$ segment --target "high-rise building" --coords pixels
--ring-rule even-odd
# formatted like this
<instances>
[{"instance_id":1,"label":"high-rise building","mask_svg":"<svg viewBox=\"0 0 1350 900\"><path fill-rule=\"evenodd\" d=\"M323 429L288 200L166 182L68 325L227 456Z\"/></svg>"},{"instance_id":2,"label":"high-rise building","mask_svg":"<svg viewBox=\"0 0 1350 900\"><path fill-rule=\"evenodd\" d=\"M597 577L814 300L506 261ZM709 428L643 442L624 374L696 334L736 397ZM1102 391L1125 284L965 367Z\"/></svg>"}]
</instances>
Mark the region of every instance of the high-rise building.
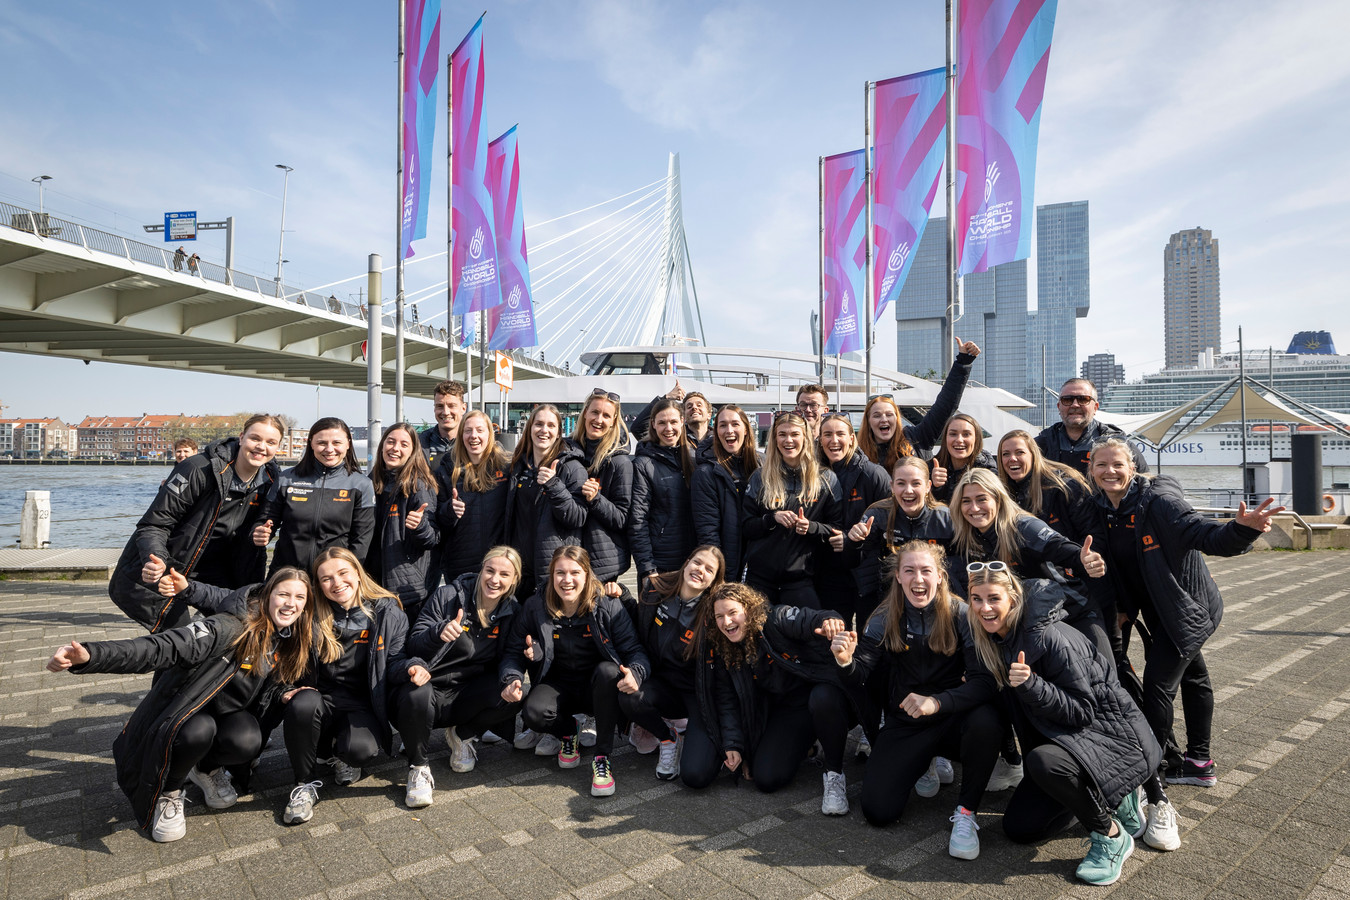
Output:
<instances>
[{"instance_id":1,"label":"high-rise building","mask_svg":"<svg viewBox=\"0 0 1350 900\"><path fill-rule=\"evenodd\" d=\"M1109 386L1125 382L1125 371L1123 365L1117 364L1115 355L1111 353L1097 353L1089 356L1081 365L1080 376L1089 379L1097 387L1100 398Z\"/></svg>"},{"instance_id":2,"label":"high-rise building","mask_svg":"<svg viewBox=\"0 0 1350 900\"><path fill-rule=\"evenodd\" d=\"M1086 317L1090 308L1089 201L1074 201L1037 206L1036 254L1037 264L1036 310L1027 313L1026 368L1027 400L1045 407L1053 420L1052 397L1041 389L1043 385L1055 389L1077 374L1076 319ZM1040 415L1027 410L1033 421L1040 421Z\"/></svg>"},{"instance_id":3,"label":"high-rise building","mask_svg":"<svg viewBox=\"0 0 1350 900\"><path fill-rule=\"evenodd\" d=\"M1165 365L1168 369L1194 367L1200 354L1208 349L1221 353L1219 246L1209 230L1198 227L1173 234L1164 250L1164 309Z\"/></svg>"}]
</instances>

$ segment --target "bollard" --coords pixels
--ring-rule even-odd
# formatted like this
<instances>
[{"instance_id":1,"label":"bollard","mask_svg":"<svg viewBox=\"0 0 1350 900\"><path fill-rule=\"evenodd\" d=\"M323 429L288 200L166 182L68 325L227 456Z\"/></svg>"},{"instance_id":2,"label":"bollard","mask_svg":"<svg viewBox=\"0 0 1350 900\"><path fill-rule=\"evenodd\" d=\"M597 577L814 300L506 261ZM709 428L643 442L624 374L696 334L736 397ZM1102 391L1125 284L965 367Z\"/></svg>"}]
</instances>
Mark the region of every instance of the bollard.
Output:
<instances>
[{"instance_id":1,"label":"bollard","mask_svg":"<svg viewBox=\"0 0 1350 900\"><path fill-rule=\"evenodd\" d=\"M50 491L31 490L26 492L21 515L20 532L20 549L42 549L50 545Z\"/></svg>"}]
</instances>

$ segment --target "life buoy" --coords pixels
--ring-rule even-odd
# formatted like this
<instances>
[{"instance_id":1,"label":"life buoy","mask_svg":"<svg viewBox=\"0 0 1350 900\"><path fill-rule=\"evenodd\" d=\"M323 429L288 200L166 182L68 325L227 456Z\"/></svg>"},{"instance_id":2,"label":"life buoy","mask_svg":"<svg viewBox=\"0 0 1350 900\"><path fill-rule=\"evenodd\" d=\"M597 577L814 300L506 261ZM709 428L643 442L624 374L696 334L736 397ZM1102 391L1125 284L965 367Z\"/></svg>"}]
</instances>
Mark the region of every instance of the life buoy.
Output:
<instances>
[{"instance_id":1,"label":"life buoy","mask_svg":"<svg viewBox=\"0 0 1350 900\"><path fill-rule=\"evenodd\" d=\"M1329 494L1324 494L1323 499L1323 514L1330 514L1335 508L1335 500L1333 496Z\"/></svg>"}]
</instances>

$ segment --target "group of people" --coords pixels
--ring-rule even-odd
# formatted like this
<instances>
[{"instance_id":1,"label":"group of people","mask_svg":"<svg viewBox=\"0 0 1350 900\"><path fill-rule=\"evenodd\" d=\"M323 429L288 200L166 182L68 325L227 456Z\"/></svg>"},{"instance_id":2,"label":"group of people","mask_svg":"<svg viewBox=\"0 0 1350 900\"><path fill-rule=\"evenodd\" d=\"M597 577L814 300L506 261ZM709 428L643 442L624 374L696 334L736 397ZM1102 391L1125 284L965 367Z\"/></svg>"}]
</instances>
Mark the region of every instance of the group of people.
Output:
<instances>
[{"instance_id":1,"label":"group of people","mask_svg":"<svg viewBox=\"0 0 1350 900\"><path fill-rule=\"evenodd\" d=\"M1270 524L1271 500L1222 524L1194 513L1171 478L1151 478L1133 446L1096 418L1096 389L1076 378L1060 392L1061 422L1037 435L1012 430L987 453L980 423L957 410L978 346L964 343L931 409L911 424L889 394L868 399L859 430L817 384L800 388L795 409L775 416L762 455L746 411L677 389L651 402L627 429L617 394L597 387L569 437L555 406L535 406L511 455L500 447L487 414L466 409L463 385L445 381L434 393L436 425L420 433L404 422L385 429L369 474L359 469L347 424L333 417L316 421L298 466L277 470L282 423L268 414L250 417L241 434L180 460L137 527L110 581L110 598L151 633L125 641L69 642L50 658L51 671L158 673L114 747L119 782L155 841L182 837L184 785L195 782L212 809L233 805L269 735L280 724L295 783L282 818L288 824L310 820L326 766L337 786L351 784L380 753L407 756L406 805L432 804L431 732L444 727L452 772L472 771L480 742L503 736L569 770L589 751L592 795L613 795L612 747L623 734L642 753L656 753L655 777L703 789L726 772L769 793L789 785L809 757L823 768L822 814L849 813L843 764L851 733L867 753L861 808L878 827L901 820L912 792L929 799L960 776L948 850L959 859L979 856L977 816L986 792L1013 790L1001 820L1010 840L1040 841L1077 820L1091 840L1077 876L1093 884L1113 883L1138 837L1161 851L1181 846L1167 783L1214 784L1209 745L1214 700L1201 648L1220 622L1223 603L1200 554L1240 554ZM1173 736L1173 704L1183 694L1185 748ZM1142 676L1125 652L1136 634L1144 647ZM618 582L635 566L636 597Z\"/></svg>"},{"instance_id":2,"label":"group of people","mask_svg":"<svg viewBox=\"0 0 1350 900\"><path fill-rule=\"evenodd\" d=\"M199 254L195 253L188 255L183 247L179 246L173 255L173 264L175 272L182 272L185 263L187 265L189 273L195 275L199 274L200 260Z\"/></svg>"}]
</instances>

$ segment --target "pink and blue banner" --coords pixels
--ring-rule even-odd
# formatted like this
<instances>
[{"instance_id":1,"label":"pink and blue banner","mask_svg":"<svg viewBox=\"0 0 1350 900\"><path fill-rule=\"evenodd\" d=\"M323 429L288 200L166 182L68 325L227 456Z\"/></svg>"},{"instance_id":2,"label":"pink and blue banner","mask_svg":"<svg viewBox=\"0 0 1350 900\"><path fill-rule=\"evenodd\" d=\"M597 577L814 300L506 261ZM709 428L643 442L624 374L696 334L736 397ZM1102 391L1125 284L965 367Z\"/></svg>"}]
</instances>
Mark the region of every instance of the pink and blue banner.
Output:
<instances>
[{"instance_id":1,"label":"pink and blue banner","mask_svg":"<svg viewBox=\"0 0 1350 900\"><path fill-rule=\"evenodd\" d=\"M945 153L946 109L945 68L877 82L873 88L875 143L872 178L874 261L873 273L874 321L879 321L886 306L898 298L913 262L914 253L927 225L933 200L938 190Z\"/></svg>"},{"instance_id":2,"label":"pink and blue banner","mask_svg":"<svg viewBox=\"0 0 1350 900\"><path fill-rule=\"evenodd\" d=\"M451 56L452 79L450 107L452 151L451 229L452 251L451 286L453 293L452 313L459 315L501 305L493 211L487 176L488 141L482 127L485 73L483 46L483 21L481 17Z\"/></svg>"},{"instance_id":3,"label":"pink and blue banner","mask_svg":"<svg viewBox=\"0 0 1350 900\"><path fill-rule=\"evenodd\" d=\"M1040 114L1058 0L963 0L960 7L957 95L957 233L960 274L985 271L988 267L1029 257L1034 213L1034 182Z\"/></svg>"},{"instance_id":4,"label":"pink and blue banner","mask_svg":"<svg viewBox=\"0 0 1350 900\"><path fill-rule=\"evenodd\" d=\"M520 201L520 168L517 134L515 126L489 144L488 151L488 174L495 217L496 234L499 240L499 283L504 302L488 311L489 349L498 350L534 347L537 341L529 273L523 207Z\"/></svg>"},{"instance_id":5,"label":"pink and blue banner","mask_svg":"<svg viewBox=\"0 0 1350 900\"><path fill-rule=\"evenodd\" d=\"M401 251L403 260L413 256L412 241L426 236L433 145L437 116L436 92L440 62L440 0L405 0L402 117L402 134Z\"/></svg>"},{"instance_id":6,"label":"pink and blue banner","mask_svg":"<svg viewBox=\"0 0 1350 900\"><path fill-rule=\"evenodd\" d=\"M863 346L862 324L864 319L858 308L865 300L863 293L865 281L865 155L863 150L825 157L823 169L823 214L824 234L823 285L824 307L822 330L825 337L824 354L829 355L860 350Z\"/></svg>"}]
</instances>

